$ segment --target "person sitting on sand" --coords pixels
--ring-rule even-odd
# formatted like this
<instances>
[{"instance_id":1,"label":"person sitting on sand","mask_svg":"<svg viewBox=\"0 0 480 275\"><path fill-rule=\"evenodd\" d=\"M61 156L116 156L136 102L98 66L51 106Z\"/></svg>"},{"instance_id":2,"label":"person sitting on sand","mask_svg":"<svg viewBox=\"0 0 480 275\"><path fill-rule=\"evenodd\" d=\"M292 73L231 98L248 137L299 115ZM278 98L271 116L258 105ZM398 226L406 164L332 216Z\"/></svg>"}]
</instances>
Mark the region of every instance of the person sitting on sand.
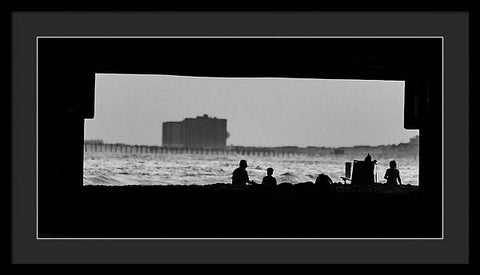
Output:
<instances>
[{"instance_id":1,"label":"person sitting on sand","mask_svg":"<svg viewBox=\"0 0 480 275\"><path fill-rule=\"evenodd\" d=\"M372 158L369 153L368 153L364 160L365 163L373 164L371 163L376 164L377 162L377 160L373 160L372 162Z\"/></svg>"},{"instance_id":2,"label":"person sitting on sand","mask_svg":"<svg viewBox=\"0 0 480 275\"><path fill-rule=\"evenodd\" d=\"M274 170L272 169L274 168L269 167L267 170L267 176L264 177L262 181L262 185L271 186L276 186L277 184L275 177L272 176Z\"/></svg>"},{"instance_id":3,"label":"person sitting on sand","mask_svg":"<svg viewBox=\"0 0 480 275\"><path fill-rule=\"evenodd\" d=\"M397 165L395 160L391 160L393 161L390 161L390 168L386 170L385 176L383 177L387 180L387 184L393 185L397 185L397 178L400 185L402 184L399 171L396 167Z\"/></svg>"},{"instance_id":4,"label":"person sitting on sand","mask_svg":"<svg viewBox=\"0 0 480 275\"><path fill-rule=\"evenodd\" d=\"M246 183L256 184L255 183L255 182L249 180L248 173L246 170L246 169L248 166L246 160L241 160L239 164L239 167L234 170L232 177L232 185L246 185Z\"/></svg>"}]
</instances>

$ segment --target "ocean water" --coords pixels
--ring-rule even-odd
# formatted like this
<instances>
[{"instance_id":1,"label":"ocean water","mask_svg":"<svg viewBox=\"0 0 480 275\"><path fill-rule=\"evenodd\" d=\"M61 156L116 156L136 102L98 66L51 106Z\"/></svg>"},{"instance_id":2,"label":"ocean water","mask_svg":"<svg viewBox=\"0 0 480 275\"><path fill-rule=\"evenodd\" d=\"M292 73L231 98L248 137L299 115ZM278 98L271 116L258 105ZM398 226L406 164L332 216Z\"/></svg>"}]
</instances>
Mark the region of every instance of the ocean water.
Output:
<instances>
[{"instance_id":1,"label":"ocean water","mask_svg":"<svg viewBox=\"0 0 480 275\"><path fill-rule=\"evenodd\" d=\"M317 175L322 173L328 175L335 182L343 182L340 177L345 175L345 162L351 162L355 159L362 160L361 156L310 156L306 155L285 157L259 156L225 155L191 154L148 154L97 152L85 152L84 159L84 185L203 185L219 183L231 183L231 175L241 159L246 159L249 167L247 169L250 179L259 183L266 174L266 169L271 166L274 170L274 176L278 183L286 182L295 183L310 181L315 182ZM373 154L372 158L377 160L375 174L378 182L385 183L383 177L391 159L395 159L402 179L403 184L418 185L418 157L411 157L389 158L385 156L377 159Z\"/></svg>"}]
</instances>

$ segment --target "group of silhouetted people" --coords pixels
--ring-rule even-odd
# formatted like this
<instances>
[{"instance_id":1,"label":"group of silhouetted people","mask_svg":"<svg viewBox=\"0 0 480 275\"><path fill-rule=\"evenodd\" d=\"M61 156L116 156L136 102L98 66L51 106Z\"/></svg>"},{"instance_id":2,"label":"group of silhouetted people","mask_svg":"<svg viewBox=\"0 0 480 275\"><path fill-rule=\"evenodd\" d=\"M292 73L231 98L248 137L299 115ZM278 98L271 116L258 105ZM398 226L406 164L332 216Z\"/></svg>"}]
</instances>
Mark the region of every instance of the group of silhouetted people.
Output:
<instances>
[{"instance_id":1,"label":"group of silhouetted people","mask_svg":"<svg viewBox=\"0 0 480 275\"><path fill-rule=\"evenodd\" d=\"M241 160L238 167L233 171L232 180L232 185L245 185L248 183L254 185L257 183L250 180L246 169L248 166L246 160ZM397 180L400 185L402 184L399 170L395 167L397 167L396 161L392 160L390 163L390 168L386 170L385 177L383 178L387 180L386 184L393 185L397 185ZM262 185L273 186L277 185L276 179L272 176L274 170L270 166L267 170L267 174L264 178L263 176ZM327 179L321 179L321 180L329 183L333 183L329 177L325 175L321 174L317 179L316 184L321 176L329 178ZM376 160L372 161L369 153L364 161L371 161L372 163L376 163Z\"/></svg>"}]
</instances>

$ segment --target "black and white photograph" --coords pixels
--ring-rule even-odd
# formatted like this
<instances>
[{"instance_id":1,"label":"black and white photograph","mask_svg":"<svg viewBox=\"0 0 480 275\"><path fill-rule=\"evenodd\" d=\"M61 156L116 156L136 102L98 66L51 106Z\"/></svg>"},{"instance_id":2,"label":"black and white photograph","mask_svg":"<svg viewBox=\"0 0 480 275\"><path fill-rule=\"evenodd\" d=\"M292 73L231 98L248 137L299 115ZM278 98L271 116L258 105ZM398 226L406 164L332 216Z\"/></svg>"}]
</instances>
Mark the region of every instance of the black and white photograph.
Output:
<instances>
[{"instance_id":1,"label":"black and white photograph","mask_svg":"<svg viewBox=\"0 0 480 275\"><path fill-rule=\"evenodd\" d=\"M282 270L302 268L360 271L378 264L384 270L406 265L401 272L432 264L469 266L472 229L470 150L470 110L469 91L470 13L466 11L322 11L174 10L48 11L47 5L43 11L11 10L11 144L11 194L10 263L35 271L52 264L103 264L123 264L119 270L133 271L127 264L145 264L149 270L153 264L170 269L186 267L195 272L218 264L220 268L256 269L260 265L281 265Z\"/></svg>"},{"instance_id":2,"label":"black and white photograph","mask_svg":"<svg viewBox=\"0 0 480 275\"><path fill-rule=\"evenodd\" d=\"M393 186L402 185L418 189L418 130L408 130L403 127L404 82L398 81L373 81L267 78L219 78L158 75L98 75L96 79L95 117L85 123L85 150L84 185L124 186L129 185L194 185L231 184L232 171L238 166L240 159L250 160L249 173L252 182L245 181L238 185L261 183L269 167L275 170L278 183L292 184L315 181L320 173L333 178L336 183L351 183L352 161L362 159L371 154L377 160L371 173L375 175L373 183L387 183ZM390 177L389 167L395 169L398 164L403 173Z\"/></svg>"},{"instance_id":3,"label":"black and white photograph","mask_svg":"<svg viewBox=\"0 0 480 275\"><path fill-rule=\"evenodd\" d=\"M441 149L432 154L430 150L441 143L443 38L437 37L38 37L38 66L39 158L52 156L51 149L63 151L55 161L65 161L65 143L74 143L77 180L70 186L52 186L42 180L44 170L40 168L38 230L39 238L170 238L243 239L442 238L443 226L442 175L428 175L442 167ZM86 90L64 98L68 102L58 107L71 121L54 126L58 136L47 142L41 134L48 128L44 122L48 113L56 109L47 107L56 96L41 89L58 81L65 87L73 85L70 80L46 73L53 67L58 68L73 62L87 67L77 67L78 74L84 74ZM65 213L59 208L56 199L74 206ZM60 57L68 48L79 49L75 54ZM64 190L73 196L58 197L57 190ZM64 136L66 129L75 125L75 129L68 130L72 138Z\"/></svg>"}]
</instances>

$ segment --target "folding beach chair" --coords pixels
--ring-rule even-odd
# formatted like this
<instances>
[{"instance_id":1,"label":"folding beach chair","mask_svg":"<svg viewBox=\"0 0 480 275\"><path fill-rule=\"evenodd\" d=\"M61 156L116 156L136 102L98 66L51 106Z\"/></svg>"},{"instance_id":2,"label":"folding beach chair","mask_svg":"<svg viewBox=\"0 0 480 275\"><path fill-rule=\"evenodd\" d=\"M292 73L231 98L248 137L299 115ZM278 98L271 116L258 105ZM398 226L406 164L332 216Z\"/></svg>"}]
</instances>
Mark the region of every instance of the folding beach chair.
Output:
<instances>
[{"instance_id":1,"label":"folding beach chair","mask_svg":"<svg viewBox=\"0 0 480 275\"><path fill-rule=\"evenodd\" d=\"M351 181L351 174L352 162L346 162L345 165L345 175L344 177L340 177L344 182L344 184L347 184L347 181Z\"/></svg>"}]
</instances>

